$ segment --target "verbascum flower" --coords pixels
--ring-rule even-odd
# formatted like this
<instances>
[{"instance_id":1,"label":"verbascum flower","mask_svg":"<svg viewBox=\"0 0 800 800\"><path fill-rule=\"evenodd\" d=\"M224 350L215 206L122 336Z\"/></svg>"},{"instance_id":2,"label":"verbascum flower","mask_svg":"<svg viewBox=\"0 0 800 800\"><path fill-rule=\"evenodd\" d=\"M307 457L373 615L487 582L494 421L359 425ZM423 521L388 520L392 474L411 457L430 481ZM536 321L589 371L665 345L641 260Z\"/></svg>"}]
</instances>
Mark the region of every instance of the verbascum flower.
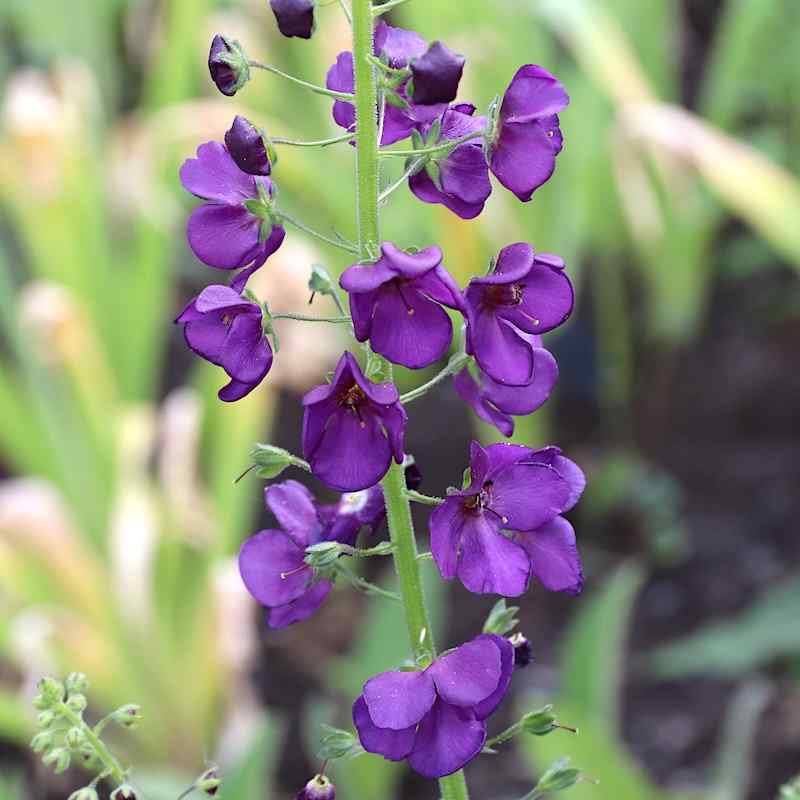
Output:
<instances>
[{"instance_id":1,"label":"verbascum flower","mask_svg":"<svg viewBox=\"0 0 800 800\"><path fill-rule=\"evenodd\" d=\"M275 17L280 31L283 36L310 39L313 33L315 25L315 0L270 0L270 5Z\"/></svg>"},{"instance_id":2,"label":"verbascum flower","mask_svg":"<svg viewBox=\"0 0 800 800\"><path fill-rule=\"evenodd\" d=\"M249 175L268 176L271 171L271 164L266 142L263 133L247 119L237 114L230 128L225 134L224 141L229 154L239 169Z\"/></svg>"},{"instance_id":3,"label":"verbascum flower","mask_svg":"<svg viewBox=\"0 0 800 800\"><path fill-rule=\"evenodd\" d=\"M410 60L409 66L413 81L411 99L414 104L429 105L452 102L456 97L466 59L463 55L455 53L440 41L434 41L422 56Z\"/></svg>"},{"instance_id":4,"label":"verbascum flower","mask_svg":"<svg viewBox=\"0 0 800 800\"><path fill-rule=\"evenodd\" d=\"M233 96L250 79L250 69L247 57L238 42L222 35L216 34L213 39L210 48L208 60L209 72L214 83L221 93L227 96Z\"/></svg>"}]
</instances>

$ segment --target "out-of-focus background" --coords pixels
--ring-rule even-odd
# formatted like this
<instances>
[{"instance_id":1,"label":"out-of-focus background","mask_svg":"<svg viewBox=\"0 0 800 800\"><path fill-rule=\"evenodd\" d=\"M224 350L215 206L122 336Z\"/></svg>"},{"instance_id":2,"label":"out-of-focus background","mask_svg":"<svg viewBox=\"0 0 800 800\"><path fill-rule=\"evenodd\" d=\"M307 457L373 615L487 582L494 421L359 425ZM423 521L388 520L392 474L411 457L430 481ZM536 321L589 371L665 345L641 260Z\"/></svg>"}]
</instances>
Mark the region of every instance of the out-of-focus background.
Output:
<instances>
[{"instance_id":1,"label":"out-of-focus background","mask_svg":"<svg viewBox=\"0 0 800 800\"><path fill-rule=\"evenodd\" d=\"M580 298L571 322L546 339L562 367L556 395L516 431L519 442L560 444L588 471L590 486L574 515L588 580L580 598L552 595L536 586L520 601L522 628L535 644L537 662L518 676L495 727L546 701L581 732L529 739L467 768L475 798L494 800L522 796L542 767L564 754L600 782L571 789L574 800L771 800L800 769L800 374L798 370L800 235L800 4L775 0L415 0L397 9L389 19L469 55L460 97L484 108L522 63L539 63L562 78L573 100L561 120L566 144L553 179L523 206L498 185L479 220L468 222L397 191L384 214L384 235L404 245L438 242L462 285L504 244L522 239L565 257ZM290 798L315 771L320 722L347 725L349 705L365 678L402 660L407 648L398 610L342 588L311 622L272 633L239 581L234 558L242 539L269 522L256 477L233 484L256 440L299 449L299 395L320 380L346 344L326 329L283 322L276 365L260 389L234 406L216 400L222 372L189 357L171 320L189 297L221 276L192 258L182 230L193 201L179 187L176 170L201 142L221 138L236 113L244 113L276 135L315 138L336 134L327 101L261 72L232 100L211 85L204 60L216 31L238 38L250 55L319 83L349 34L336 3L320 8L318 34L311 42L281 39L266 0L4 0L0 13L0 776L0 797L59 800L83 782L77 769L55 779L29 755L32 686L42 673L88 672L94 715L133 700L144 707L145 723L115 740L150 800L173 800L211 758L223 763L228 800ZM284 207L318 228L353 235L352 151L340 144L320 152L283 149L275 175ZM475 422L449 386L413 406L409 442L430 493L440 493L462 475L470 437L499 438ZM348 258L294 231L253 283L275 311L301 310L311 263L342 271ZM436 798L435 786L373 756L331 767L341 798ZM428 562L429 595L441 644L454 645L474 635L494 600L441 584ZM371 580L388 582L386 565L368 564Z\"/></svg>"}]
</instances>

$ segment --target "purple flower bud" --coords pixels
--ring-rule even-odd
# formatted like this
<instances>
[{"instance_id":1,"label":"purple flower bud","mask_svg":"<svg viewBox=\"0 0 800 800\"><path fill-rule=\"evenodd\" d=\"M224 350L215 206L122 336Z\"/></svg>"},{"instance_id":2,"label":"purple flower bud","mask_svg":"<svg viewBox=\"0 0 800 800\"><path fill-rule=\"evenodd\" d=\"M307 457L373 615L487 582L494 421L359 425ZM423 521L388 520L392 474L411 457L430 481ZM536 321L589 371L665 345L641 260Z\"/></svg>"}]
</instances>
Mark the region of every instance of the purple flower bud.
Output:
<instances>
[{"instance_id":1,"label":"purple flower bud","mask_svg":"<svg viewBox=\"0 0 800 800\"><path fill-rule=\"evenodd\" d=\"M462 490L452 492L430 517L431 550L442 577L449 580L457 576L468 590L477 593L494 593L507 597L520 596L526 589L532 574L548 589L578 594L582 586L583 578L572 525L560 515L575 506L585 486L585 477L577 464L562 456L558 447L547 447L536 451L523 446L504 443L484 447L473 441L470 456L470 484Z\"/></svg>"},{"instance_id":2,"label":"purple flower bud","mask_svg":"<svg viewBox=\"0 0 800 800\"><path fill-rule=\"evenodd\" d=\"M209 53L208 64L211 77L220 92L227 96L233 96L250 79L250 69L248 59L238 42L218 34L213 38Z\"/></svg>"},{"instance_id":3,"label":"purple flower bud","mask_svg":"<svg viewBox=\"0 0 800 800\"><path fill-rule=\"evenodd\" d=\"M399 465L404 461L403 442L407 417L395 385L389 382L377 384L367 379L353 355L346 351L341 357L331 383L314 388L304 396L303 451L315 475L330 487L345 492L359 491L378 483L388 470L393 457Z\"/></svg>"},{"instance_id":4,"label":"purple flower bud","mask_svg":"<svg viewBox=\"0 0 800 800\"><path fill-rule=\"evenodd\" d=\"M434 41L422 56L412 59L409 64L413 80L412 102L421 105L430 105L452 102L456 97L465 62L465 57L452 51L440 41Z\"/></svg>"},{"instance_id":5,"label":"purple flower bud","mask_svg":"<svg viewBox=\"0 0 800 800\"><path fill-rule=\"evenodd\" d=\"M306 785L296 796L296 800L335 800L335 785L324 775L318 774L311 780Z\"/></svg>"},{"instance_id":6,"label":"purple flower bud","mask_svg":"<svg viewBox=\"0 0 800 800\"><path fill-rule=\"evenodd\" d=\"M244 117L237 115L234 119L231 127L226 133L224 139L229 154L240 170L251 175L265 176L270 174L271 166L266 143L262 132Z\"/></svg>"},{"instance_id":7,"label":"purple flower bud","mask_svg":"<svg viewBox=\"0 0 800 800\"><path fill-rule=\"evenodd\" d=\"M411 767L426 777L439 778L459 770L482 751L486 738L486 720L496 709L506 694L513 671L513 647L503 636L484 634L441 656L422 672L388 671L371 678L353 707L353 719L362 745L366 751L379 754L392 761L408 760Z\"/></svg>"},{"instance_id":8,"label":"purple flower bud","mask_svg":"<svg viewBox=\"0 0 800 800\"><path fill-rule=\"evenodd\" d=\"M201 357L223 368L231 380L219 393L220 399L230 402L242 398L254 389L266 375L273 361L273 353L262 327L262 312L258 305L242 297L233 288L222 285L213 285L207 287L189 303L175 321L184 325L184 335L187 345Z\"/></svg>"},{"instance_id":9,"label":"purple flower bud","mask_svg":"<svg viewBox=\"0 0 800 800\"><path fill-rule=\"evenodd\" d=\"M518 632L511 636L509 640L514 649L514 660L515 668L523 668L529 665L534 660L532 643L521 633Z\"/></svg>"},{"instance_id":10,"label":"purple flower bud","mask_svg":"<svg viewBox=\"0 0 800 800\"><path fill-rule=\"evenodd\" d=\"M314 0L270 0L270 4L278 25L281 34L287 37L297 37L307 39L311 38L315 25L314 13L315 5Z\"/></svg>"}]
</instances>

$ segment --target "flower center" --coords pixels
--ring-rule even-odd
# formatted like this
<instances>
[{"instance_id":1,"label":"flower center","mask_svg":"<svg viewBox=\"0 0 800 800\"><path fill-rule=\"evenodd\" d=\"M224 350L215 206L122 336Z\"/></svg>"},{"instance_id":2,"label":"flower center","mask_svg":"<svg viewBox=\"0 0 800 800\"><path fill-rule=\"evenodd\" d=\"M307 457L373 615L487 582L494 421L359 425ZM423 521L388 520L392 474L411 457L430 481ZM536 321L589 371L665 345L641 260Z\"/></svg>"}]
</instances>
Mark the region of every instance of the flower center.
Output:
<instances>
[{"instance_id":1,"label":"flower center","mask_svg":"<svg viewBox=\"0 0 800 800\"><path fill-rule=\"evenodd\" d=\"M339 405L356 414L360 422L362 428L366 427L366 423L363 418L360 409L360 405L366 400L366 396L362 389L357 384L353 384L345 391L341 394L338 401Z\"/></svg>"},{"instance_id":2,"label":"flower center","mask_svg":"<svg viewBox=\"0 0 800 800\"><path fill-rule=\"evenodd\" d=\"M492 497L493 481L485 481L480 492L476 495L467 499L464 504L465 509L477 514L485 511L498 519L503 524L508 523L508 518L500 514L491 508Z\"/></svg>"},{"instance_id":3,"label":"flower center","mask_svg":"<svg viewBox=\"0 0 800 800\"><path fill-rule=\"evenodd\" d=\"M487 286L486 297L487 303L493 306L515 306L521 304L523 297L523 291L524 287L518 283L513 284L495 285Z\"/></svg>"}]
</instances>

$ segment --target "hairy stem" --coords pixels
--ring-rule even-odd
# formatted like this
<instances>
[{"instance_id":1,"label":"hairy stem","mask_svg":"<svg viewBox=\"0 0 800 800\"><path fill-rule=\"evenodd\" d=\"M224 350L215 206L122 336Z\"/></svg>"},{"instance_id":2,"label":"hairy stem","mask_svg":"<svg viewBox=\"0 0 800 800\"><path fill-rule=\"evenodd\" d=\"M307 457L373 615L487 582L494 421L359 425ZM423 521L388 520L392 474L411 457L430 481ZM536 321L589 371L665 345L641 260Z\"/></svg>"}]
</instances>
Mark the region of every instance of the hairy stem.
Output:
<instances>
[{"instance_id":1,"label":"hairy stem","mask_svg":"<svg viewBox=\"0 0 800 800\"><path fill-rule=\"evenodd\" d=\"M369 61L373 51L373 10L371 0L353 0L352 8L357 144L357 208L359 235L359 257L366 262L378 251L379 239L378 210L379 176L377 84L374 65ZM422 660L432 659L435 655L430 619L424 598L418 554L409 501L405 494L405 475L403 467L393 462L382 483L391 540L394 546L393 557L412 651L415 657ZM469 800L468 788L462 771L438 781L443 800ZM386 362L383 367L383 379L390 380L392 376L391 364Z\"/></svg>"},{"instance_id":2,"label":"hairy stem","mask_svg":"<svg viewBox=\"0 0 800 800\"><path fill-rule=\"evenodd\" d=\"M91 747L98 759L103 765L108 776L118 785L125 783L126 779L126 772L119 762L101 739L89 725L85 723L81 716L64 703L62 703L59 712L63 718L67 719L72 726L80 729L84 737Z\"/></svg>"},{"instance_id":3,"label":"hairy stem","mask_svg":"<svg viewBox=\"0 0 800 800\"><path fill-rule=\"evenodd\" d=\"M351 94L328 89L298 78L272 65L252 60L248 62L251 67L270 72L321 95L332 97L339 100L352 101L353 97Z\"/></svg>"}]
</instances>

